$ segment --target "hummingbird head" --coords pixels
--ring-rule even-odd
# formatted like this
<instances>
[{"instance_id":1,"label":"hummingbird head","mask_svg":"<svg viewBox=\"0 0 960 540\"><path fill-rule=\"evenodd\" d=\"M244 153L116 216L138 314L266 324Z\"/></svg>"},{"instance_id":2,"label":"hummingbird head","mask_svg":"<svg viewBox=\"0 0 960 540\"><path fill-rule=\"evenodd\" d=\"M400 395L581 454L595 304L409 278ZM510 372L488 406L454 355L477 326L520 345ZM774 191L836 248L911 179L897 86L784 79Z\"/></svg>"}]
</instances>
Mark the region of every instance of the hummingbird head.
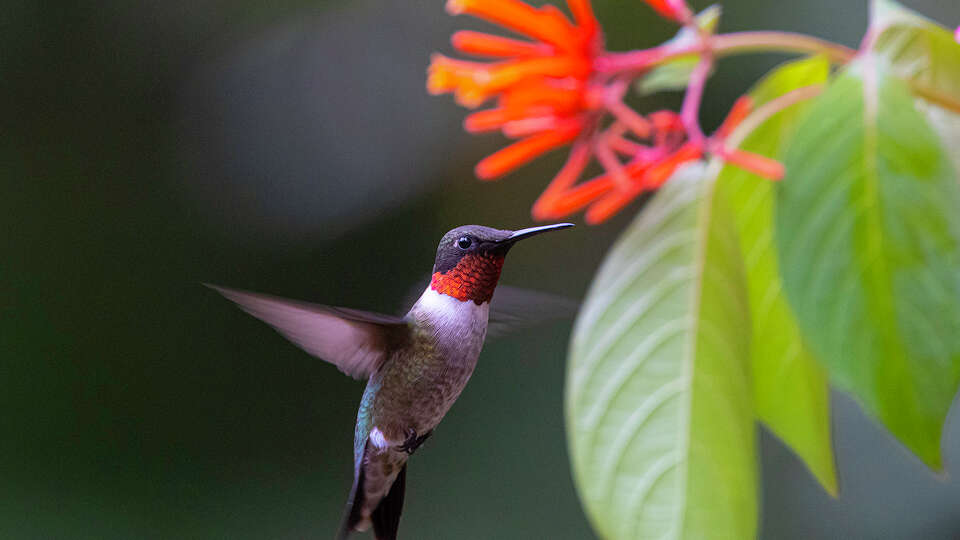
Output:
<instances>
[{"instance_id":1,"label":"hummingbird head","mask_svg":"<svg viewBox=\"0 0 960 540\"><path fill-rule=\"evenodd\" d=\"M570 222L517 230L501 230L475 225L468 225L455 228L444 235L439 244L430 287L436 292L450 296L462 301L473 301L478 305L489 301L497 284L506 254L516 242L544 232L572 227Z\"/></svg>"}]
</instances>

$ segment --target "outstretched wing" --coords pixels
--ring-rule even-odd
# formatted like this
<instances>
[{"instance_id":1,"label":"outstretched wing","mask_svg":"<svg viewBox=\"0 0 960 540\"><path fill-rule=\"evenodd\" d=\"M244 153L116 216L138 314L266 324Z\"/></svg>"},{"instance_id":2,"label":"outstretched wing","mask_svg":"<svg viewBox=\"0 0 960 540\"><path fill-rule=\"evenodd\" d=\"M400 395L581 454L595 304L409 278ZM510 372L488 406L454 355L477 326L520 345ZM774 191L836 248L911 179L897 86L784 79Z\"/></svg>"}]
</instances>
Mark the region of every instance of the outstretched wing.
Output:
<instances>
[{"instance_id":1,"label":"outstretched wing","mask_svg":"<svg viewBox=\"0 0 960 540\"><path fill-rule=\"evenodd\" d=\"M572 319L576 313L578 306L576 301L558 295L503 285L499 285L495 290L490 305L490 310L488 330L488 336L495 337L503 336L519 330L528 328L551 320Z\"/></svg>"},{"instance_id":2,"label":"outstretched wing","mask_svg":"<svg viewBox=\"0 0 960 540\"><path fill-rule=\"evenodd\" d=\"M267 295L232 289L206 284L238 305L243 310L269 324L281 334L312 355L334 364L343 372L355 378L366 378L378 369L386 359L390 347L406 335L407 323L400 317L314 304Z\"/></svg>"}]
</instances>

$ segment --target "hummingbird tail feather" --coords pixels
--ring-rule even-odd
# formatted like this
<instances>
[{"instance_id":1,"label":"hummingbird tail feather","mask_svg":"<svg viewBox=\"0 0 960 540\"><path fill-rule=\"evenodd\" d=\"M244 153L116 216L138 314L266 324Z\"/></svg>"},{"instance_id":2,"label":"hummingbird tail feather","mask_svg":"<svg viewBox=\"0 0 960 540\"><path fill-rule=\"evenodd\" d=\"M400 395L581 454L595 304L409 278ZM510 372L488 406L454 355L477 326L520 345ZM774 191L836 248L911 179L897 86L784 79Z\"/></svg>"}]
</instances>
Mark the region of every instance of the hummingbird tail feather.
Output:
<instances>
[{"instance_id":1,"label":"hummingbird tail feather","mask_svg":"<svg viewBox=\"0 0 960 540\"><path fill-rule=\"evenodd\" d=\"M406 468L406 464L404 464L393 483L388 493L373 512L372 519L376 540L396 540L404 500Z\"/></svg>"},{"instance_id":2,"label":"hummingbird tail feather","mask_svg":"<svg viewBox=\"0 0 960 540\"><path fill-rule=\"evenodd\" d=\"M346 540L352 532L358 530L357 526L363 519L362 510L364 506L364 473L361 460L355 468L354 482L348 499L346 511L337 538L339 540Z\"/></svg>"},{"instance_id":3,"label":"hummingbird tail feather","mask_svg":"<svg viewBox=\"0 0 960 540\"><path fill-rule=\"evenodd\" d=\"M404 499L406 464L407 453L393 451L382 452L372 447L368 441L363 448L363 453L355 461L354 481L341 527L337 539L344 540L353 532L363 532L373 526L376 540L396 540Z\"/></svg>"}]
</instances>

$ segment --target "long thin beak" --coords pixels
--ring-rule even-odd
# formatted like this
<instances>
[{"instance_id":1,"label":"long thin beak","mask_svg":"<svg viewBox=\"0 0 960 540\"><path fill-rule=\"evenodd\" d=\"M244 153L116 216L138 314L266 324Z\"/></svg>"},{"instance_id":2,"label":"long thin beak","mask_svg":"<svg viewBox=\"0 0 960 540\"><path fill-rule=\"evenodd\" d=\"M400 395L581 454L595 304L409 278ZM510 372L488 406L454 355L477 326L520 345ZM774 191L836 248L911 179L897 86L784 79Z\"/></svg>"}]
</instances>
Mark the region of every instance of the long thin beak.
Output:
<instances>
[{"instance_id":1,"label":"long thin beak","mask_svg":"<svg viewBox=\"0 0 960 540\"><path fill-rule=\"evenodd\" d=\"M560 223L523 229L514 232L507 238L503 242L512 244L520 240L528 238L545 232L573 227L575 225L571 223Z\"/></svg>"}]
</instances>

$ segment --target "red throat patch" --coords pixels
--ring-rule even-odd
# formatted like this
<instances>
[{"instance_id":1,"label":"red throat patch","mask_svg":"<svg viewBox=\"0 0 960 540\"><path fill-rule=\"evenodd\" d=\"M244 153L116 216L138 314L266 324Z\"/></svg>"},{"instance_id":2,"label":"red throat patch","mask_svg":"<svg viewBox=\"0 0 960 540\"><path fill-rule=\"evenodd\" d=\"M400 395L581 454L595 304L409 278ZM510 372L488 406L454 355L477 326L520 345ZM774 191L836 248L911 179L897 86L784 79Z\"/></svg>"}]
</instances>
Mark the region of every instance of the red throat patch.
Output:
<instances>
[{"instance_id":1,"label":"red throat patch","mask_svg":"<svg viewBox=\"0 0 960 540\"><path fill-rule=\"evenodd\" d=\"M462 301L472 300L478 305L490 301L499 278L504 260L504 256L488 254L469 254L462 257L456 266L445 273L437 272L433 274L430 287L436 292L450 296Z\"/></svg>"}]
</instances>

